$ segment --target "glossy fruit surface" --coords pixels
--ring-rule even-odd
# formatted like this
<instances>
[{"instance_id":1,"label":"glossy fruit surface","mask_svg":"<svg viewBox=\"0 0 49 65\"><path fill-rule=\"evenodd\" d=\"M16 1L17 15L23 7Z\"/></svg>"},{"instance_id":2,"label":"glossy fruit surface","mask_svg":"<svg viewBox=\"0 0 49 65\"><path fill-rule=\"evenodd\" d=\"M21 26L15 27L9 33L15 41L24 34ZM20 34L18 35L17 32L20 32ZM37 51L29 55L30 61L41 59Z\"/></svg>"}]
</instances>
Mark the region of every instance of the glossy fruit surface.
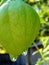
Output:
<instances>
[{"instance_id":1,"label":"glossy fruit surface","mask_svg":"<svg viewBox=\"0 0 49 65\"><path fill-rule=\"evenodd\" d=\"M7 51L11 56L12 57L16 57L25 50L31 45L32 42L33 44L33 40L34 42L36 35L37 37L38 31L39 33L40 25L39 16L38 15L32 7L25 3L21 0L13 0L6 2L0 6L0 42Z\"/></svg>"}]
</instances>

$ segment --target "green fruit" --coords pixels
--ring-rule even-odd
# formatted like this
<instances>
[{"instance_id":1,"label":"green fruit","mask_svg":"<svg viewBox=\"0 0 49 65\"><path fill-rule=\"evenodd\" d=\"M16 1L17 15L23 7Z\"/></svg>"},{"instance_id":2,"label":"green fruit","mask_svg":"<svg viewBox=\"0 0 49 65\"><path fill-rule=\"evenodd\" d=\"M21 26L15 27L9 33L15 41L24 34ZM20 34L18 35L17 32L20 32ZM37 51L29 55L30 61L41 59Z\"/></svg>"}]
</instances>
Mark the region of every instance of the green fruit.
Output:
<instances>
[{"instance_id":1,"label":"green fruit","mask_svg":"<svg viewBox=\"0 0 49 65\"><path fill-rule=\"evenodd\" d=\"M40 28L40 24L39 17L38 15L32 7L25 3L21 0L12 0L7 3L2 4L0 7L0 42L7 51L12 57L16 57L25 50L27 50L27 49L35 39L38 33Z\"/></svg>"}]
</instances>

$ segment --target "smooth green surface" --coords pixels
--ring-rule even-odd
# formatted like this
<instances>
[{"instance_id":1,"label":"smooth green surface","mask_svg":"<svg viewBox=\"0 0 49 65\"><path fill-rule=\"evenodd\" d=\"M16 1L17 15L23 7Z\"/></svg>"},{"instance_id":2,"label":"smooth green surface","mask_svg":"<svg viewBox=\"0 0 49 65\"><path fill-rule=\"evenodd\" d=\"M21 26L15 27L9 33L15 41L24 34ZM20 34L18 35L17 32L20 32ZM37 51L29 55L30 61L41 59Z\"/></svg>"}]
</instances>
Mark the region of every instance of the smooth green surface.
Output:
<instances>
[{"instance_id":1,"label":"smooth green surface","mask_svg":"<svg viewBox=\"0 0 49 65\"><path fill-rule=\"evenodd\" d=\"M31 45L31 42L32 44L39 31L40 27L40 23L39 18L37 14L33 8L30 8L32 7L28 5L20 0L13 0L11 1L7 4L5 5L1 8L0 9L0 44L1 42L3 46L11 56L12 57L16 57L25 50Z\"/></svg>"}]
</instances>

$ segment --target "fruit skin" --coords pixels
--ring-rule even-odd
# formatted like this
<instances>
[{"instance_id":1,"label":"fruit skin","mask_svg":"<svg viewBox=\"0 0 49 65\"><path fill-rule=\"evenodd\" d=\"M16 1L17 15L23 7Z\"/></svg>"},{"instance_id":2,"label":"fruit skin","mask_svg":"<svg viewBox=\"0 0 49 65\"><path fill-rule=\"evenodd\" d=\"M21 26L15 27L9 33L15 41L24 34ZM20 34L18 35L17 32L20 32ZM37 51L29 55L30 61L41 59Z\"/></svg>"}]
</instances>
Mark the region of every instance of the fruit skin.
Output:
<instances>
[{"instance_id":1,"label":"fruit skin","mask_svg":"<svg viewBox=\"0 0 49 65\"><path fill-rule=\"evenodd\" d=\"M38 15L32 7L20 0L12 0L10 1L2 7L0 5L0 42L10 55L12 57L16 57L25 50L27 50L27 49L35 39L39 31L40 27L40 23L39 16Z\"/></svg>"}]
</instances>

